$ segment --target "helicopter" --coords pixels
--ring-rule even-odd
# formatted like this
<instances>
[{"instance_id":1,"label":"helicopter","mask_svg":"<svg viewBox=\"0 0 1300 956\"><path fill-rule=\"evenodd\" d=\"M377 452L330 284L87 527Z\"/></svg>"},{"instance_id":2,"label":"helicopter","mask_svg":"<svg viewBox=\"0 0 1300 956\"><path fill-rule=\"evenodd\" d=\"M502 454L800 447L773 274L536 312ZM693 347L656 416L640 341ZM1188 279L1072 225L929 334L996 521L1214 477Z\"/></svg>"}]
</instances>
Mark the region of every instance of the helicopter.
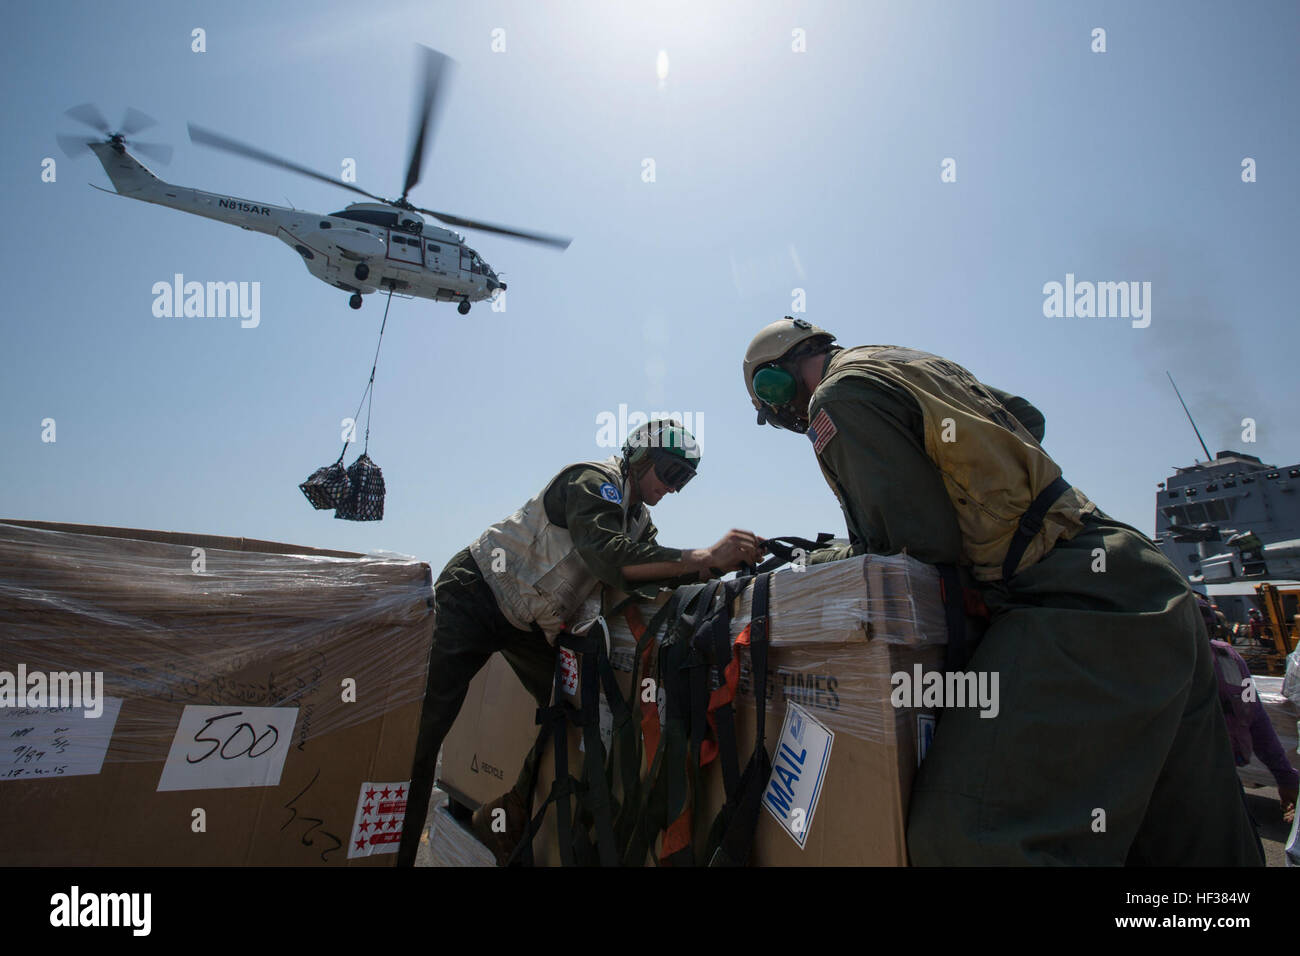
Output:
<instances>
[{"instance_id":1,"label":"helicopter","mask_svg":"<svg viewBox=\"0 0 1300 956\"><path fill-rule=\"evenodd\" d=\"M421 67L417 80L418 111L402 193L397 199L386 199L352 184L190 123L187 127L192 141L333 184L375 201L353 203L339 211L323 214L184 187L163 181L132 154L132 149L166 164L172 151L164 144L130 142L127 137L157 124L151 117L129 107L119 128L114 131L97 107L90 103L67 110L66 115L102 133L106 139L86 141L85 135L56 137L70 158L92 151L104 168L115 190L103 191L176 209L274 236L295 250L313 276L350 294L349 306L360 309L364 296L380 290L458 304L458 313L467 314L473 302L494 299L508 286L457 231L428 223L426 215L443 223L566 249L571 239L502 226L417 207L406 198L420 179L423 160L430 143L451 59L421 45Z\"/></svg>"}]
</instances>

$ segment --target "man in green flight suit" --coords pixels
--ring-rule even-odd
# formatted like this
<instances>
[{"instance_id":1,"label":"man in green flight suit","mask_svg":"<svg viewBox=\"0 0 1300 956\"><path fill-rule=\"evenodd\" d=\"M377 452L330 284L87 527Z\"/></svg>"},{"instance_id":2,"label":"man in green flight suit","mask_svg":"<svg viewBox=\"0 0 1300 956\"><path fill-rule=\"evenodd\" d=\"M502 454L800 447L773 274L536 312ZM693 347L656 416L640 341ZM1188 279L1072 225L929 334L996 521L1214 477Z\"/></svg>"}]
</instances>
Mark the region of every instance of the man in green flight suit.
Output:
<instances>
[{"instance_id":1,"label":"man in green flight suit","mask_svg":"<svg viewBox=\"0 0 1300 956\"><path fill-rule=\"evenodd\" d=\"M683 487L695 474L701 458L695 437L675 420L660 419L645 423L629 435L619 457L568 465L515 514L495 524L450 560L435 584L435 627L413 777L398 864L412 863L426 816L438 751L460 710L472 679L494 653L500 651L541 707L549 706L555 671L554 639L600 584L652 598L659 587L704 580L762 558L759 539L749 531L732 530L711 548L682 550L660 546L647 509ZM475 814L475 828L502 863L522 834L528 819L526 793L535 760L531 754L513 789ZM505 809L505 833L492 826L492 809Z\"/></svg>"},{"instance_id":2,"label":"man in green flight suit","mask_svg":"<svg viewBox=\"0 0 1300 956\"><path fill-rule=\"evenodd\" d=\"M1000 675L999 716L984 720L976 708L946 708L913 788L907 834L911 861L917 865L1262 865L1263 859L1236 777L1202 622L1190 586L1145 535L1108 517L1061 477L1061 470L1041 448L1045 419L1028 401L982 384L961 366L927 353L889 346L835 348L834 335L789 316L760 331L745 356L743 375L760 422L806 434L847 519L851 546L813 554L810 564L861 553L901 553L972 578L990 613L989 627L967 663L950 667Z\"/></svg>"}]
</instances>

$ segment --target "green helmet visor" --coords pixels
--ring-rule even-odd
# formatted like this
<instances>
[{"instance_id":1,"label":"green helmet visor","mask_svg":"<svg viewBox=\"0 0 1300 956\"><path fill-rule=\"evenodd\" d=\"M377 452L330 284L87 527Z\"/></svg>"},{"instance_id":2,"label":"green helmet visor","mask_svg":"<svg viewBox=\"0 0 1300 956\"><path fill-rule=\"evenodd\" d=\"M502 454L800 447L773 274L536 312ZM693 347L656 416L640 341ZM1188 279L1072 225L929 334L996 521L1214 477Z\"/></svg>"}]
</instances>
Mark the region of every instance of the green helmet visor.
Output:
<instances>
[{"instance_id":1,"label":"green helmet visor","mask_svg":"<svg viewBox=\"0 0 1300 956\"><path fill-rule=\"evenodd\" d=\"M776 407L786 405L794 399L797 391L795 379L788 371L776 366L769 366L759 370L755 375L753 381L754 392L761 401Z\"/></svg>"}]
</instances>

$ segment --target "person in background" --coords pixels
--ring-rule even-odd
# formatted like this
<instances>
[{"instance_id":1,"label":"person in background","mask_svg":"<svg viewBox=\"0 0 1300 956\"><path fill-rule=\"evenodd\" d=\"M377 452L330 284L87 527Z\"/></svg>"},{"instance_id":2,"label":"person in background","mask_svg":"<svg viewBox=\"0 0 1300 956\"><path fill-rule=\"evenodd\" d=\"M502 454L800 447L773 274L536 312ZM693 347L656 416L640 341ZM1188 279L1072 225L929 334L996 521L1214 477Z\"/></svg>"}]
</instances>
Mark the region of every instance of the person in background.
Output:
<instances>
[{"instance_id":1,"label":"person in background","mask_svg":"<svg viewBox=\"0 0 1300 956\"><path fill-rule=\"evenodd\" d=\"M1249 608L1248 615L1249 635L1257 644L1261 644L1265 643L1263 635L1263 623L1260 611L1256 608Z\"/></svg>"},{"instance_id":2,"label":"person in background","mask_svg":"<svg viewBox=\"0 0 1300 956\"><path fill-rule=\"evenodd\" d=\"M1211 640L1218 683L1220 704L1224 713L1236 765L1240 767L1249 764L1253 752L1272 774L1277 784L1281 811L1286 822L1293 821L1300 784L1300 773L1292 765L1252 684L1248 666L1243 658L1225 641Z\"/></svg>"}]
</instances>

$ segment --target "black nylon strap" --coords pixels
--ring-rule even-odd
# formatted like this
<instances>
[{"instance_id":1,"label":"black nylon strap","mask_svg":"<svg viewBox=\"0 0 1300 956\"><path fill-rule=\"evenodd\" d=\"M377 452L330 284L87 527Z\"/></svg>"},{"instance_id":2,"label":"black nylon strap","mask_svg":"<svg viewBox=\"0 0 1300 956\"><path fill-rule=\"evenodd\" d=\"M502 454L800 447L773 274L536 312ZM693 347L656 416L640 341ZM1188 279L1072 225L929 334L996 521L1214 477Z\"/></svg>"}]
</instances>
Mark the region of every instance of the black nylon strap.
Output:
<instances>
[{"instance_id":1,"label":"black nylon strap","mask_svg":"<svg viewBox=\"0 0 1300 956\"><path fill-rule=\"evenodd\" d=\"M564 752L565 774L567 778L567 754L566 721L560 695L563 684L560 658L557 654L555 664L551 707L536 710L536 721L540 726L538 737L533 749L536 757L530 777L526 800L530 807L534 796L547 737L552 735L557 743L556 766L556 778L546 799L531 819L525 835L514 849L506 866L532 865L534 861L532 845L551 804L557 801L562 792L567 798L568 780L561 788L560 761L560 752Z\"/></svg>"},{"instance_id":2,"label":"black nylon strap","mask_svg":"<svg viewBox=\"0 0 1300 956\"><path fill-rule=\"evenodd\" d=\"M964 670L972 651L969 640L961 579L957 566L951 563L935 564L940 577L941 589L947 628L948 641L945 650L945 670L949 672Z\"/></svg>"},{"instance_id":3,"label":"black nylon strap","mask_svg":"<svg viewBox=\"0 0 1300 956\"><path fill-rule=\"evenodd\" d=\"M643 864L650 847L658 835L668 824L669 780L674 771L664 769L671 764L669 740L671 723L667 721L659 736L658 746L645 779L641 784L640 798L636 805L631 825L632 835L623 857L625 865L639 866ZM674 696L668 692L668 685L673 679L670 675L668 648L674 641L681 625L680 618L683 611L690 609L706 586L702 583L680 587L647 627L638 644L638 659L654 639L660 619L668 624L663 642L655 659L659 684L665 689L668 713L674 713Z\"/></svg>"},{"instance_id":4,"label":"black nylon strap","mask_svg":"<svg viewBox=\"0 0 1300 956\"><path fill-rule=\"evenodd\" d=\"M768 655L768 630L770 573L755 578L751 609L750 638L750 657L756 709L756 730L754 751L742 774L736 804L728 802L714 825L714 832L720 834L717 847L709 861L709 866L743 866L749 862L761 807L761 800L771 774L771 763L765 744Z\"/></svg>"},{"instance_id":5,"label":"black nylon strap","mask_svg":"<svg viewBox=\"0 0 1300 956\"><path fill-rule=\"evenodd\" d=\"M822 532L813 540L795 536L783 536L767 539L765 544L773 556L760 564L753 571L754 575L763 574L795 559L795 550L803 550L805 557L835 538L833 534Z\"/></svg>"},{"instance_id":6,"label":"black nylon strap","mask_svg":"<svg viewBox=\"0 0 1300 956\"><path fill-rule=\"evenodd\" d=\"M580 669L580 685L581 689L580 716L584 747L583 775L586 786L583 802L595 819L597 849L602 866L617 866L618 862L613 830L611 798L605 775L605 752L600 732L599 707L600 693L599 658L605 651L602 631L593 626L576 644L575 650L581 652Z\"/></svg>"},{"instance_id":7,"label":"black nylon strap","mask_svg":"<svg viewBox=\"0 0 1300 956\"><path fill-rule=\"evenodd\" d=\"M732 800L739 782L740 775L735 726L733 701L728 701L715 711L714 715L717 729L718 756L721 766L726 800ZM712 626L711 643L712 664L720 686L725 685L726 679L725 671L732 661L732 648L730 636L731 604L739 589L738 582L728 582L724 591L722 607Z\"/></svg>"},{"instance_id":8,"label":"black nylon strap","mask_svg":"<svg viewBox=\"0 0 1300 956\"><path fill-rule=\"evenodd\" d=\"M1043 519L1054 504L1072 486L1062 477L1058 477L1039 493L1022 516L1008 548L1002 567L1002 580L1007 581L1013 577L1028 546L1043 527Z\"/></svg>"}]
</instances>

